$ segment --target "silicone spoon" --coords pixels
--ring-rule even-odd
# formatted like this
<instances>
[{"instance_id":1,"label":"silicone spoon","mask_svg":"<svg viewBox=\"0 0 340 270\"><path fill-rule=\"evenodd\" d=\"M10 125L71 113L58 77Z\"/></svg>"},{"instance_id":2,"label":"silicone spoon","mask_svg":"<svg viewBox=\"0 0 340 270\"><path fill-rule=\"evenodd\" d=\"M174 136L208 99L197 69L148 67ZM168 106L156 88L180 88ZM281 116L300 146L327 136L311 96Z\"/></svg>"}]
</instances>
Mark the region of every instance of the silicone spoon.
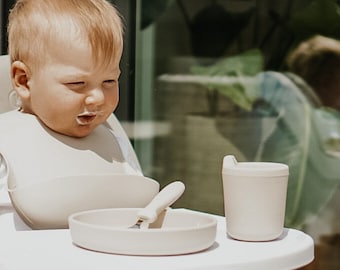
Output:
<instances>
[{"instance_id":1,"label":"silicone spoon","mask_svg":"<svg viewBox=\"0 0 340 270\"><path fill-rule=\"evenodd\" d=\"M147 229L150 223L153 223L157 218L160 213L165 209L174 203L183 193L185 189L185 185L180 181L176 181L169 184L162 189L151 201L146 207L140 210L137 214L137 222L129 228L136 228Z\"/></svg>"}]
</instances>

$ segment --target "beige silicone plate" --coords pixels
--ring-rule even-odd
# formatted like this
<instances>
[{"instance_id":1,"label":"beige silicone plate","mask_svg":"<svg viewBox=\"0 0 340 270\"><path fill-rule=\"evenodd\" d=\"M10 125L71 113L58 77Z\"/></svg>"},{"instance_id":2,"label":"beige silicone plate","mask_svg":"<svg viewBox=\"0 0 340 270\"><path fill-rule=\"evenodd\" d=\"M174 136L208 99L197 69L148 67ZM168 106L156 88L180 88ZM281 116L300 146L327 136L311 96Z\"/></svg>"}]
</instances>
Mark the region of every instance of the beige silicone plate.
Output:
<instances>
[{"instance_id":1,"label":"beige silicone plate","mask_svg":"<svg viewBox=\"0 0 340 270\"><path fill-rule=\"evenodd\" d=\"M74 214L69 217L69 225L72 239L74 243L80 247L95 251L110 253L130 255L175 255L198 252L209 248L215 242L217 222L214 218L206 214L183 209L167 209L158 219L155 223L151 224L149 229L127 228L121 227L127 224L133 223L136 217L139 208L130 208L128 209L106 209L87 211Z\"/></svg>"}]
</instances>

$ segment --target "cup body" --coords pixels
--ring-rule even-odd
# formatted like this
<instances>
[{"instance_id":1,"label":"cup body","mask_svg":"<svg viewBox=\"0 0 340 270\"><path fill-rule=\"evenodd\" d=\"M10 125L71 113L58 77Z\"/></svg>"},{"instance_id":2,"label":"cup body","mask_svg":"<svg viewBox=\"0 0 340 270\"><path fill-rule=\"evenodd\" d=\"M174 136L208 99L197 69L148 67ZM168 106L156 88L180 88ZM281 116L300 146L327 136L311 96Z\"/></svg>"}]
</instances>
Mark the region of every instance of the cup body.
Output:
<instances>
[{"instance_id":1,"label":"cup body","mask_svg":"<svg viewBox=\"0 0 340 270\"><path fill-rule=\"evenodd\" d=\"M223 166L222 173L224 200L224 207L227 224L227 232L230 237L240 240L247 241L269 241L277 238L283 233L284 223L288 177L289 173L288 166L280 163L260 162L241 162L233 164L235 166Z\"/></svg>"}]
</instances>

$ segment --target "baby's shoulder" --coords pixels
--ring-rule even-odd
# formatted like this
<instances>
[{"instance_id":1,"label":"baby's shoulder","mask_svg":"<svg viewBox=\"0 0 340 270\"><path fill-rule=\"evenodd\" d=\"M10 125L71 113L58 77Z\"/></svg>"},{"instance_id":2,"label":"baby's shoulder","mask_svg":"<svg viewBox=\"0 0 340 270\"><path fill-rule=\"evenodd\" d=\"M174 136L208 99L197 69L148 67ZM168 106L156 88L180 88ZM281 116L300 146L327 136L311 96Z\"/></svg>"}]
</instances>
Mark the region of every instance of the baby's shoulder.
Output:
<instances>
[{"instance_id":1,"label":"baby's shoulder","mask_svg":"<svg viewBox=\"0 0 340 270\"><path fill-rule=\"evenodd\" d=\"M36 117L33 115L20 112L16 110L15 110L3 113L0 114L0 131L3 132L10 131L13 129L17 130L25 126L31 126L32 122L36 121Z\"/></svg>"}]
</instances>

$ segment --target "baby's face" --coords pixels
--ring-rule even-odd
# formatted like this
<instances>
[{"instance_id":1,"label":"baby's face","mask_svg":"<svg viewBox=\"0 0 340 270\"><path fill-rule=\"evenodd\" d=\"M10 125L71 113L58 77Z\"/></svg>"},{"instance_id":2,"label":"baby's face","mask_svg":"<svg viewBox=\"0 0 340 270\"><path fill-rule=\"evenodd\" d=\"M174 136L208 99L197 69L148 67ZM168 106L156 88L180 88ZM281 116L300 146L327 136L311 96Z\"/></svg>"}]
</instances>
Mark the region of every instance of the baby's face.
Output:
<instances>
[{"instance_id":1,"label":"baby's face","mask_svg":"<svg viewBox=\"0 0 340 270\"><path fill-rule=\"evenodd\" d=\"M27 109L30 113L34 114L46 125L51 129L62 134L75 137L83 137L88 135L100 124L104 122L117 107L119 96L118 80L120 74L119 61L106 68L102 67L99 63L95 63L91 55L91 48L88 46L79 47L78 45L71 48L67 48L60 46L55 46L46 57L47 62L34 70L28 82L30 93L29 103Z\"/></svg>"}]
</instances>

